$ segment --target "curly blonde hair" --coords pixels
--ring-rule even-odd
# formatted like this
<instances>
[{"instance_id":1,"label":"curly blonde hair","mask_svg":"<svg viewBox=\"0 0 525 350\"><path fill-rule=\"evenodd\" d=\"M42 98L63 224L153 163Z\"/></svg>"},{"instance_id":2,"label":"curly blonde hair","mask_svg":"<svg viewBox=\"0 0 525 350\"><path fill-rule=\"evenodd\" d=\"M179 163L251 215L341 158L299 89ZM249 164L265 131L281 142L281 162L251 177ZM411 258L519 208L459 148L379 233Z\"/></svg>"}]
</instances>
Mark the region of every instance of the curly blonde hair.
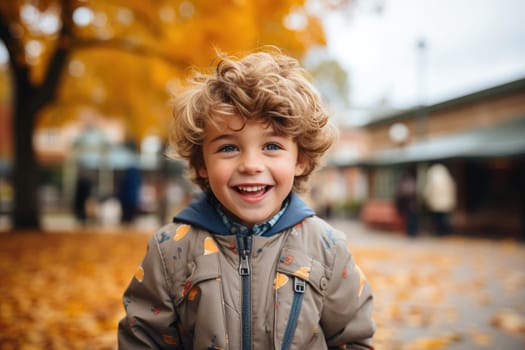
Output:
<instances>
[{"instance_id":1,"label":"curly blonde hair","mask_svg":"<svg viewBox=\"0 0 525 350\"><path fill-rule=\"evenodd\" d=\"M192 180L205 192L208 188L207 179L200 177L198 171L203 165L202 143L208 125L217 126L218 120L229 116L238 115L247 120L259 121L270 124L278 134L290 136L298 146L299 153L306 164L304 173L294 179L293 190L298 191L304 190L303 185L318 165L322 156L331 146L337 133L335 128L329 121L328 115L317 92L311 83L306 70L301 67L297 60L281 53L278 49L272 48L251 53L239 59L219 53L216 64L209 72L194 72L184 90L174 96L173 103L173 125L170 137L170 145L175 154L171 156L189 161Z\"/></svg>"}]
</instances>

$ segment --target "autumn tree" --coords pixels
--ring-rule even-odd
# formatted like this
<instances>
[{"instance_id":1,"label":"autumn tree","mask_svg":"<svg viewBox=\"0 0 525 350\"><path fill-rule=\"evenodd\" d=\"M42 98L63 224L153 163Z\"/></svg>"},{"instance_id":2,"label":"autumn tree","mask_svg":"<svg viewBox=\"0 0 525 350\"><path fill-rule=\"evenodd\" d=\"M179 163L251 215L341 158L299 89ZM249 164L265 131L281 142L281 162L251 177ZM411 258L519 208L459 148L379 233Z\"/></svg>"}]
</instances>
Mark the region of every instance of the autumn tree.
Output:
<instances>
[{"instance_id":1,"label":"autumn tree","mask_svg":"<svg viewBox=\"0 0 525 350\"><path fill-rule=\"evenodd\" d=\"M89 105L94 107L103 114L123 119L137 138L141 138L146 130L161 126L166 120L167 85L181 78L189 65L209 65L216 49L228 52L237 52L268 44L280 46L286 53L300 57L312 46L324 44L324 36L320 20L317 16L322 2L309 2L317 5L312 10L305 7L306 0L255 1L235 0L157 0L153 1L131 0L0 0L0 38L7 49L11 74L14 147L12 176L15 193L12 223L15 229L39 227L39 209L37 196L38 166L32 141L34 128L43 121L59 124L74 114L79 105ZM327 1L332 6L343 1Z\"/></svg>"}]
</instances>

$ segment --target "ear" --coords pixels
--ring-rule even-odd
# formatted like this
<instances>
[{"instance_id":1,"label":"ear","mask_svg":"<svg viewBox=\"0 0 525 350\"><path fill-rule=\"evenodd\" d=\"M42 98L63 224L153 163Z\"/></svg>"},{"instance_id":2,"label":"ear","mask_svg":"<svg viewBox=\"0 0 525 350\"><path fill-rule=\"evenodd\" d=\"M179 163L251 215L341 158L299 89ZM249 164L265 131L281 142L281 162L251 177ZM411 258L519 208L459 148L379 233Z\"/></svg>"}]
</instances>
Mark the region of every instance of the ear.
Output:
<instances>
[{"instance_id":1,"label":"ear","mask_svg":"<svg viewBox=\"0 0 525 350\"><path fill-rule=\"evenodd\" d=\"M295 176L299 176L303 175L307 167L307 159L301 154L302 155L298 155L298 158L295 167Z\"/></svg>"},{"instance_id":2,"label":"ear","mask_svg":"<svg viewBox=\"0 0 525 350\"><path fill-rule=\"evenodd\" d=\"M198 168L198 175L203 178L208 178L208 176L207 169L203 166L202 166Z\"/></svg>"}]
</instances>

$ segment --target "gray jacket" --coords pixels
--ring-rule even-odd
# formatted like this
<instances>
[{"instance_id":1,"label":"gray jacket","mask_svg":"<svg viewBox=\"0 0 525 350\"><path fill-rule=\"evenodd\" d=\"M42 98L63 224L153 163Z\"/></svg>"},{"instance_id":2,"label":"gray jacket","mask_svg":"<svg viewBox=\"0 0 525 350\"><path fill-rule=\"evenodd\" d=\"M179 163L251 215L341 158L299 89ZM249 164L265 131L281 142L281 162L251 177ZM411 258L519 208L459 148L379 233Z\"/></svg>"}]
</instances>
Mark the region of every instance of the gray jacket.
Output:
<instances>
[{"instance_id":1,"label":"gray jacket","mask_svg":"<svg viewBox=\"0 0 525 350\"><path fill-rule=\"evenodd\" d=\"M313 214L296 195L292 195L289 207L272 232L265 236L238 236L219 232L220 222L203 198L176 218L175 222L162 228L152 236L144 260L123 296L126 315L119 324L119 349L326 349L331 348L370 349L375 328L372 316L372 294L364 275L355 263L347 247L346 236ZM215 226L211 227L202 222L212 222Z\"/></svg>"}]
</instances>

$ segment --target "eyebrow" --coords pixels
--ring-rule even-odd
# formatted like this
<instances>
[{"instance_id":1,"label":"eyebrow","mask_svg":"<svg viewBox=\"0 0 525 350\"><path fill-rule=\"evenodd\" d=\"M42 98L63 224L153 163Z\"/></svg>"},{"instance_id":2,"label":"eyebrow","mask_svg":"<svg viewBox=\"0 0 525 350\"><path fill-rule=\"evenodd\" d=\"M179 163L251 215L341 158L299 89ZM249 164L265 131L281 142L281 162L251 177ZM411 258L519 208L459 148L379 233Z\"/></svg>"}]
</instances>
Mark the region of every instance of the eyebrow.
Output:
<instances>
[{"instance_id":1,"label":"eyebrow","mask_svg":"<svg viewBox=\"0 0 525 350\"><path fill-rule=\"evenodd\" d=\"M232 138L235 138L235 134L231 133L225 133L227 134L222 134L215 137L209 141L209 143L213 143L225 140ZM266 131L262 133L263 137L283 137L283 135L280 135L273 130L269 130L271 131Z\"/></svg>"},{"instance_id":2,"label":"eyebrow","mask_svg":"<svg viewBox=\"0 0 525 350\"><path fill-rule=\"evenodd\" d=\"M233 138L233 135L231 134L222 134L210 140L209 143L213 143L224 140L225 139Z\"/></svg>"}]
</instances>

